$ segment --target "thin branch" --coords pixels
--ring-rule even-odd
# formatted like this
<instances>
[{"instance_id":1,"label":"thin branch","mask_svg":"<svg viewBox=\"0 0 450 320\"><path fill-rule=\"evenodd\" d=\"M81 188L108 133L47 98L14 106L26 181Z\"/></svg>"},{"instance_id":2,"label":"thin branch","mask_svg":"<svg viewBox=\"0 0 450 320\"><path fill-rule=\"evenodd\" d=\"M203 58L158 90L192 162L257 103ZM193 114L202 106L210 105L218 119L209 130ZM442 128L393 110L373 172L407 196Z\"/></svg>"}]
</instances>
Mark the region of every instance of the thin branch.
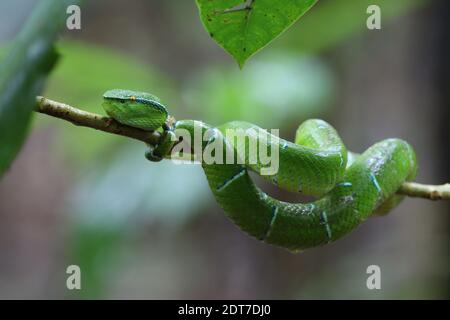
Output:
<instances>
[{"instance_id":1,"label":"thin branch","mask_svg":"<svg viewBox=\"0 0 450 320\"><path fill-rule=\"evenodd\" d=\"M152 145L156 145L159 141L161 135L157 132L150 132L120 124L111 118L88 112L80 110L71 106L42 97L37 97L35 111L41 113L68 121L78 126L88 127L110 133L124 136L145 142ZM398 191L398 194L405 195L411 197L418 197L433 200L450 200L450 184L436 185L428 185L411 182L405 182Z\"/></svg>"},{"instance_id":2,"label":"thin branch","mask_svg":"<svg viewBox=\"0 0 450 320\"><path fill-rule=\"evenodd\" d=\"M450 182L442 185L429 185L421 184L414 182L405 182L398 191L397 193L411 197L415 197L426 198L432 200L450 200Z\"/></svg>"},{"instance_id":3,"label":"thin branch","mask_svg":"<svg viewBox=\"0 0 450 320\"><path fill-rule=\"evenodd\" d=\"M36 104L35 111L68 121L74 124L74 125L88 127L99 130L118 135L120 135L139 140L152 145L155 145L159 142L160 136L159 132L151 132L128 126L119 123L111 118L104 116L84 111L65 104L41 97L36 97Z\"/></svg>"}]
</instances>

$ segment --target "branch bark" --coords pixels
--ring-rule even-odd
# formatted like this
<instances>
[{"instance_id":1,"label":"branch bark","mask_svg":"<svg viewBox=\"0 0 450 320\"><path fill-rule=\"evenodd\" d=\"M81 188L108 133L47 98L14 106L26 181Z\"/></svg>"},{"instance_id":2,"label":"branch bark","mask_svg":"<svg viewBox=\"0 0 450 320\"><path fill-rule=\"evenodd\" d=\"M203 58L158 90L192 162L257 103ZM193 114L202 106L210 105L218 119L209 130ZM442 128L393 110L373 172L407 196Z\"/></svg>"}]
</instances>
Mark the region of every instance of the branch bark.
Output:
<instances>
[{"instance_id":1,"label":"branch bark","mask_svg":"<svg viewBox=\"0 0 450 320\"><path fill-rule=\"evenodd\" d=\"M432 200L450 200L450 182L442 185L429 185L421 184L414 182L405 182L397 192L399 194L406 195L410 197L415 197L426 198Z\"/></svg>"},{"instance_id":2,"label":"branch bark","mask_svg":"<svg viewBox=\"0 0 450 320\"><path fill-rule=\"evenodd\" d=\"M78 126L82 126L91 128L118 135L124 136L144 142L151 145L157 145L161 136L159 132L150 132L121 124L111 118L104 116L84 111L65 104L41 97L37 97L35 111L41 113L68 121ZM403 195L411 197L418 197L433 200L450 200L450 183L439 185L427 185L414 182L405 182L400 188L397 193Z\"/></svg>"},{"instance_id":3,"label":"branch bark","mask_svg":"<svg viewBox=\"0 0 450 320\"><path fill-rule=\"evenodd\" d=\"M120 135L139 140L152 145L156 145L159 141L161 136L159 132L151 132L128 126L119 123L111 118L104 116L84 111L65 104L38 96L36 99L35 111L68 121L74 124L74 125L88 127L110 133Z\"/></svg>"}]
</instances>

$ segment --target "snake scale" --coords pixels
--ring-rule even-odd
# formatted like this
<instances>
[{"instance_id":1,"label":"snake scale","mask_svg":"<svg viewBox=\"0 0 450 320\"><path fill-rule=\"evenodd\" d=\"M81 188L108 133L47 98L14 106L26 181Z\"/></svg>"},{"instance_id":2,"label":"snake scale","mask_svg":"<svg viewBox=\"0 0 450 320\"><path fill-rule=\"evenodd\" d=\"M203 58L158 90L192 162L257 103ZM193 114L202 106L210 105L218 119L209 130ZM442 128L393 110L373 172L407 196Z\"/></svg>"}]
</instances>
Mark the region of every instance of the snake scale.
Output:
<instances>
[{"instance_id":1,"label":"snake scale","mask_svg":"<svg viewBox=\"0 0 450 320\"><path fill-rule=\"evenodd\" d=\"M293 251L297 251L331 242L348 233L373 214L384 214L397 205L403 197L395 194L402 183L415 179L417 168L415 153L412 147L405 141L398 139L387 139L373 145L360 155L348 152L344 144L333 127L324 121L313 118L302 123L297 130L294 143L273 136L265 130L268 146L279 148L279 168L276 173L264 177L281 188L290 191L316 196L318 200L308 203L291 203L280 201L267 195L255 185L249 174L249 170L257 172L263 166L259 163L227 164L201 162L202 166L213 194L230 219L243 230L252 236L267 243L283 247ZM161 142L156 146L151 146L145 156L154 162L168 157L177 137L175 133L180 129L187 130L193 138L197 130L214 132L213 138L202 142L202 151L213 141L220 140L226 148L236 148L236 144L228 139L224 132L230 129L261 129L255 125L247 122L233 121L214 128L206 124L193 120L169 121L170 117L165 107L157 97L147 93L118 89L105 92L103 106L108 115L120 123L149 131L160 130L162 134ZM259 140L261 136L250 136L248 143L252 140ZM244 150L239 150L245 154L249 152L247 144ZM189 145L194 145L195 141L187 141Z\"/></svg>"}]
</instances>

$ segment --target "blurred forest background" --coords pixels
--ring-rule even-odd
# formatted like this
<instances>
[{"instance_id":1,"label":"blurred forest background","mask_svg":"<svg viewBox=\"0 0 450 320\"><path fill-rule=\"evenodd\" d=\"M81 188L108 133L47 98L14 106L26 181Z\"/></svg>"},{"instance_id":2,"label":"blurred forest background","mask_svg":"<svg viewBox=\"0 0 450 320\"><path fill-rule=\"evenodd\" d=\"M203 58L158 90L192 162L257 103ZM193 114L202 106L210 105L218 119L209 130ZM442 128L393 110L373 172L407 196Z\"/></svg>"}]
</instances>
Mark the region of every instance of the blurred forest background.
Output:
<instances>
[{"instance_id":1,"label":"blurred forest background","mask_svg":"<svg viewBox=\"0 0 450 320\"><path fill-rule=\"evenodd\" d=\"M144 159L145 146L138 142L80 127L42 115L35 115L29 138L19 156L0 182L0 298L107 298L194 299L198 298L271 299L348 299L422 299L450 297L449 264L449 203L408 198L388 216L371 219L344 238L334 243L297 254L259 242L247 236L229 221L215 202L200 167L193 165L175 165L169 162L151 163ZM82 9L82 29L64 32L58 47L62 56L47 85L45 96L102 114L101 93L112 88L126 88L151 92L160 96L176 119L191 118L218 125L230 120L248 120L266 128L281 128L282 137L293 139L296 127L306 119L319 116L333 124L350 150L361 152L375 142L390 137L404 138L416 148L420 169L417 181L436 184L450 181L450 138L448 124L450 117L450 5L448 1L402 0L391 1L341 0L321 1L283 35L248 61L243 70L211 39L201 24L194 0L86 1ZM33 0L2 0L0 4L0 41L3 46L13 39L36 4ZM366 29L366 9L369 4L380 4L382 11L382 30L370 31ZM74 292L66 289L66 267L72 264L80 265L82 274L82 290ZM366 268L373 264L380 265L382 274L382 290L368 290ZM264 185L265 190L279 198L295 201L301 198Z\"/></svg>"}]
</instances>

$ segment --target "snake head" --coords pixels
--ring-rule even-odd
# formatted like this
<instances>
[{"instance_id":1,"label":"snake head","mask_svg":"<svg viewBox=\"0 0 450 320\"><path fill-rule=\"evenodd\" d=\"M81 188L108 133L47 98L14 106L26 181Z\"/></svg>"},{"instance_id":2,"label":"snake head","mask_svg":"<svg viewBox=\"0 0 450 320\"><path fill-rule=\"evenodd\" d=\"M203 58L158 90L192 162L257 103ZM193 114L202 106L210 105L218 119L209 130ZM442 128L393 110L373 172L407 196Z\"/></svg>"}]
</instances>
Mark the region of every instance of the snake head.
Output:
<instances>
[{"instance_id":1,"label":"snake head","mask_svg":"<svg viewBox=\"0 0 450 320\"><path fill-rule=\"evenodd\" d=\"M160 101L158 97L148 93L121 89L114 89L105 92L103 95L104 100L102 106L108 115L120 123L145 130L152 131L162 127L167 122L168 116L168 112L165 106Z\"/></svg>"}]
</instances>

